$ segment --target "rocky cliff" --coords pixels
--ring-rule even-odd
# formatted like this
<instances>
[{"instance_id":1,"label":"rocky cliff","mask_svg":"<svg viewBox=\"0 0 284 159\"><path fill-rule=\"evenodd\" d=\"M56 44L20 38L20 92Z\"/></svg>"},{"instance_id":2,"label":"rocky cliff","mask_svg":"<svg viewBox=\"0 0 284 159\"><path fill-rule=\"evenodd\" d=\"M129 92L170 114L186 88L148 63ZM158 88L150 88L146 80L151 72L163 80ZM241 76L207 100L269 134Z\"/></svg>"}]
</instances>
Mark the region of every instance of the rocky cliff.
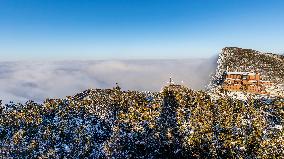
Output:
<instances>
[{"instance_id":1,"label":"rocky cliff","mask_svg":"<svg viewBox=\"0 0 284 159\"><path fill-rule=\"evenodd\" d=\"M235 47L226 47L224 48L223 48L220 54L217 62L216 77L220 77L223 73L225 70L232 71L248 72L250 71L259 72L262 76L264 80L267 80L278 83L284 83L284 56L282 55L275 54L271 53L264 53L251 49L246 49Z\"/></svg>"},{"instance_id":2,"label":"rocky cliff","mask_svg":"<svg viewBox=\"0 0 284 159\"><path fill-rule=\"evenodd\" d=\"M234 72L255 72L260 73L262 80L271 81L274 85L266 89L271 94L275 96L279 95L283 96L284 94L284 56L276 54L270 53L264 53L251 49L246 49L235 47L224 47L218 57L216 71L212 78L211 82L209 85L209 90L214 91L218 90L223 83L223 75L225 71Z\"/></svg>"}]
</instances>

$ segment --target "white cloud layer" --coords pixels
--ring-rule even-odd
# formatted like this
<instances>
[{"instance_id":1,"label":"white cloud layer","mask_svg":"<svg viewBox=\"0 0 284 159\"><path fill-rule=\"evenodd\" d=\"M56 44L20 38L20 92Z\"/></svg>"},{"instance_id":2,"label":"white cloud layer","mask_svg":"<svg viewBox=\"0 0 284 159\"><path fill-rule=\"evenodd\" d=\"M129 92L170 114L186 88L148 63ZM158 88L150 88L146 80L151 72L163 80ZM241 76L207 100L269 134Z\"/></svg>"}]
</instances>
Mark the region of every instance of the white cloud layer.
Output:
<instances>
[{"instance_id":1,"label":"white cloud layer","mask_svg":"<svg viewBox=\"0 0 284 159\"><path fill-rule=\"evenodd\" d=\"M170 60L127 60L123 61L119 60L109 61L83 61L39 62L0 62L0 98L5 104L9 101L24 102L30 99L40 103L47 98L63 98L69 95L73 95L81 91L91 88L110 88L114 87L117 81L123 90L140 90L159 91L166 84L171 76L176 83L185 82L182 84L194 89L204 89L210 78L210 74L212 74L215 69L216 58L211 58L209 59Z\"/></svg>"}]
</instances>

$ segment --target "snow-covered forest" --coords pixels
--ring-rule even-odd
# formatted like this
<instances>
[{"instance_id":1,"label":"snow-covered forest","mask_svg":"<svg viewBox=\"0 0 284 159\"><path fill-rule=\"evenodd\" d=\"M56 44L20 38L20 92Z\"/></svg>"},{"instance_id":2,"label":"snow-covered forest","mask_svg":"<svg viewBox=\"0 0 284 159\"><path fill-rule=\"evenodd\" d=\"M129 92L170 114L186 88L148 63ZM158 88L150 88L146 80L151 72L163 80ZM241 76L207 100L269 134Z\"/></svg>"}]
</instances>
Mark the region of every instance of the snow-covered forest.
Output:
<instances>
[{"instance_id":1,"label":"snow-covered forest","mask_svg":"<svg viewBox=\"0 0 284 159\"><path fill-rule=\"evenodd\" d=\"M213 100L206 92L192 90L180 85L168 85L159 93L128 91L121 91L119 87L105 90L87 90L74 96L69 96L65 99L47 99L44 104L38 104L31 101L24 104L16 104L12 103L0 106L0 155L4 158L12 157L17 158L124 158L251 158L276 158L284 155L284 138L283 121L284 113L283 109L284 101L280 99L251 99L246 101L236 100L229 97L224 97Z\"/></svg>"}]
</instances>

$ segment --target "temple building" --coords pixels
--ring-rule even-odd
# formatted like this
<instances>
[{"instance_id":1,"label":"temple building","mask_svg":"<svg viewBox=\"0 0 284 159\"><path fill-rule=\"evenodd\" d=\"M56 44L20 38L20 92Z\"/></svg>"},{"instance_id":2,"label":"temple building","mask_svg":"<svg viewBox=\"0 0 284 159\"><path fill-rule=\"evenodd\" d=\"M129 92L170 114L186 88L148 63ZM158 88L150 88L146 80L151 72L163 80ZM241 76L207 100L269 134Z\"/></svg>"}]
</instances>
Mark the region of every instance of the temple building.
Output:
<instances>
[{"instance_id":1,"label":"temple building","mask_svg":"<svg viewBox=\"0 0 284 159\"><path fill-rule=\"evenodd\" d=\"M251 72L225 72L224 75L224 82L222 86L224 91L242 91L257 94L269 94L265 89L266 87L271 86L272 86L272 82L268 81L261 80L261 77L259 73Z\"/></svg>"}]
</instances>

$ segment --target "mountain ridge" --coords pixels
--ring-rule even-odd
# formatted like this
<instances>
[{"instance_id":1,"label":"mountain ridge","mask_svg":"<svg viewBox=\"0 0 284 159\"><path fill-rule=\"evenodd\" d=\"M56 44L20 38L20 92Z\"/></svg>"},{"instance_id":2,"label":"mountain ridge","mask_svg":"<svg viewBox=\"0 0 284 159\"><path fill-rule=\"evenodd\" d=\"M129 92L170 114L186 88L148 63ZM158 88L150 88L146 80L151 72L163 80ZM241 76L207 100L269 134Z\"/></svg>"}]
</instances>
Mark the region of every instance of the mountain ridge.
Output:
<instances>
[{"instance_id":1,"label":"mountain ridge","mask_svg":"<svg viewBox=\"0 0 284 159\"><path fill-rule=\"evenodd\" d=\"M252 70L257 71L262 74L264 79L266 80L270 80L274 82L279 82L283 83L284 81L284 56L279 54L267 53L265 53L251 49L246 49L235 47L225 47L219 55L218 61L217 62L218 64L216 72L217 76L218 76L228 69L229 69L229 71L241 70L245 72L248 72Z\"/></svg>"},{"instance_id":2,"label":"mountain ridge","mask_svg":"<svg viewBox=\"0 0 284 159\"><path fill-rule=\"evenodd\" d=\"M210 92L193 90L182 85L174 84L170 81L160 92L122 91L119 86L109 89L90 89L62 99L46 99L42 105L29 100L26 104L12 103L0 106L0 157L7 158L104 158L270 158L284 157L284 121L284 114L283 110L284 100L280 98L249 98L245 100L235 99L225 94L215 99ZM216 74L224 69L225 57L220 55Z\"/></svg>"},{"instance_id":3,"label":"mountain ridge","mask_svg":"<svg viewBox=\"0 0 284 159\"><path fill-rule=\"evenodd\" d=\"M263 89L269 95L276 96L280 96L284 97L284 56L279 54L266 53L251 49L245 49L237 47L224 47L218 57L216 70L207 88L209 92L220 92L223 88L225 77L226 72L241 74L246 72L248 73L250 72L259 74L261 78L259 82L266 81L272 84L269 86L258 86L254 89ZM238 95L243 96L248 92L239 90L237 91L230 91L232 94L232 96ZM254 83L251 83L251 88L253 88ZM246 85L242 87L247 87ZM223 94L221 92L221 97ZM232 82L238 82L234 81ZM238 80L242 79L237 79Z\"/></svg>"}]
</instances>

